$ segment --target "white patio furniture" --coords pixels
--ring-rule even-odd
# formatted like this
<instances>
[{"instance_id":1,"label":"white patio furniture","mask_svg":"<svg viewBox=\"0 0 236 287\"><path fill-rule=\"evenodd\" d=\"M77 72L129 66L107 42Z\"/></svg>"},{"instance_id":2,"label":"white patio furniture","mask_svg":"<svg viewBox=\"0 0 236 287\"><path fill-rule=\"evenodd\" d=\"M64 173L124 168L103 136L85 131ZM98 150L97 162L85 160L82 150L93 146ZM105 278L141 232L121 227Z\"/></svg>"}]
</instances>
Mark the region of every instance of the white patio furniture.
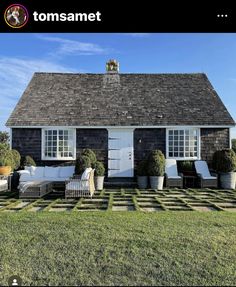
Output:
<instances>
[{"instance_id":1,"label":"white patio furniture","mask_svg":"<svg viewBox=\"0 0 236 287\"><path fill-rule=\"evenodd\" d=\"M11 180L12 174L8 175L0 175L0 192L3 191L11 191Z\"/></svg>"},{"instance_id":2,"label":"white patio furniture","mask_svg":"<svg viewBox=\"0 0 236 287\"><path fill-rule=\"evenodd\" d=\"M175 159L166 159L165 167L166 185L168 187L178 187L183 188L183 178L182 174L179 174L177 168L177 163Z\"/></svg>"},{"instance_id":3,"label":"white patio furniture","mask_svg":"<svg viewBox=\"0 0 236 287\"><path fill-rule=\"evenodd\" d=\"M206 161L200 160L198 160L194 162L196 172L200 180L200 184L201 188L209 187L213 187L217 188L218 186L218 181L217 174L210 173Z\"/></svg>"},{"instance_id":4,"label":"white patio furniture","mask_svg":"<svg viewBox=\"0 0 236 287\"><path fill-rule=\"evenodd\" d=\"M94 169L90 168L86 168L81 177L82 178L79 178L75 176L66 182L65 187L65 199L69 198L88 197L88 196L92 197L95 191L94 182Z\"/></svg>"}]
</instances>

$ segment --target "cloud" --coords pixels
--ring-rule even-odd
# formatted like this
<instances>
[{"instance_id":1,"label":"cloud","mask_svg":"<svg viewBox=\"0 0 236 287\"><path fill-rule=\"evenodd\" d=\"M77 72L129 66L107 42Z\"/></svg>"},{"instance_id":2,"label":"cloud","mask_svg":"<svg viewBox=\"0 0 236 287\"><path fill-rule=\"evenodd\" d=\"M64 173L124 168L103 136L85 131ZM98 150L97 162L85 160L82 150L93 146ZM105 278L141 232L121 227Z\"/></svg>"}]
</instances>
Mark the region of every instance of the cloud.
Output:
<instances>
[{"instance_id":1,"label":"cloud","mask_svg":"<svg viewBox=\"0 0 236 287\"><path fill-rule=\"evenodd\" d=\"M71 69L62 65L46 60L28 59L1 57L0 55L0 81L1 85L0 96L0 130L5 129L4 125L9 116L30 80L35 72L80 72Z\"/></svg>"},{"instance_id":2,"label":"cloud","mask_svg":"<svg viewBox=\"0 0 236 287\"><path fill-rule=\"evenodd\" d=\"M54 52L54 54L61 55L90 55L105 54L109 52L109 49L104 48L98 45L93 43L89 43L72 40L64 39L65 38L53 37L49 36L37 35L36 37L42 40L58 44L58 48Z\"/></svg>"}]
</instances>

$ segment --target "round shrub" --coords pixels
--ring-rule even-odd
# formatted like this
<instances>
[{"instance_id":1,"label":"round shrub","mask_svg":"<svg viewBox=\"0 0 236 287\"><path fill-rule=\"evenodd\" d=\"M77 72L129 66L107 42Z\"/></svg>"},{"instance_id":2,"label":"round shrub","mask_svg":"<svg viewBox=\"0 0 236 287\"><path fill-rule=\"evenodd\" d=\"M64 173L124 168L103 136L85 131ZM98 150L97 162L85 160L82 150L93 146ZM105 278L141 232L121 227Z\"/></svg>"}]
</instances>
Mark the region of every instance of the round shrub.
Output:
<instances>
[{"instance_id":1,"label":"round shrub","mask_svg":"<svg viewBox=\"0 0 236 287\"><path fill-rule=\"evenodd\" d=\"M165 168L165 157L163 153L159 150L155 150L153 151L152 151L149 157L148 162L148 175L151 176L164 176Z\"/></svg>"},{"instance_id":2,"label":"round shrub","mask_svg":"<svg viewBox=\"0 0 236 287\"><path fill-rule=\"evenodd\" d=\"M228 172L232 172L236 170L236 156L235 152L231 149L223 149L215 152L213 156L213 168L218 172L226 173Z\"/></svg>"},{"instance_id":3,"label":"round shrub","mask_svg":"<svg viewBox=\"0 0 236 287\"><path fill-rule=\"evenodd\" d=\"M36 166L36 164L33 158L32 157L27 155L28 156L23 156L21 159L21 168L24 168L26 166Z\"/></svg>"},{"instance_id":4,"label":"round shrub","mask_svg":"<svg viewBox=\"0 0 236 287\"><path fill-rule=\"evenodd\" d=\"M81 155L89 157L92 167L94 167L95 164L97 160L96 158L96 154L90 149L85 149L83 150Z\"/></svg>"},{"instance_id":5,"label":"round shrub","mask_svg":"<svg viewBox=\"0 0 236 287\"><path fill-rule=\"evenodd\" d=\"M12 169L18 169L20 166L21 160L21 156L19 152L17 150L13 149L12 151L11 149L12 156L14 163L14 168Z\"/></svg>"},{"instance_id":6,"label":"round shrub","mask_svg":"<svg viewBox=\"0 0 236 287\"><path fill-rule=\"evenodd\" d=\"M139 162L137 166L137 176L147 176L148 172L148 162L147 160L143 160Z\"/></svg>"},{"instance_id":7,"label":"round shrub","mask_svg":"<svg viewBox=\"0 0 236 287\"><path fill-rule=\"evenodd\" d=\"M84 172L85 169L91 167L91 161L89 157L84 155L82 155L76 159L75 168L75 174L80 175Z\"/></svg>"},{"instance_id":8,"label":"round shrub","mask_svg":"<svg viewBox=\"0 0 236 287\"><path fill-rule=\"evenodd\" d=\"M95 166L94 164L95 172L95 176L104 176L105 172L105 168L103 163L99 161L96 161Z\"/></svg>"},{"instance_id":9,"label":"round shrub","mask_svg":"<svg viewBox=\"0 0 236 287\"><path fill-rule=\"evenodd\" d=\"M11 151L12 150L7 149L3 149L1 150L0 151L0 166L11 166L12 169L14 169L15 164L13 158Z\"/></svg>"}]
</instances>

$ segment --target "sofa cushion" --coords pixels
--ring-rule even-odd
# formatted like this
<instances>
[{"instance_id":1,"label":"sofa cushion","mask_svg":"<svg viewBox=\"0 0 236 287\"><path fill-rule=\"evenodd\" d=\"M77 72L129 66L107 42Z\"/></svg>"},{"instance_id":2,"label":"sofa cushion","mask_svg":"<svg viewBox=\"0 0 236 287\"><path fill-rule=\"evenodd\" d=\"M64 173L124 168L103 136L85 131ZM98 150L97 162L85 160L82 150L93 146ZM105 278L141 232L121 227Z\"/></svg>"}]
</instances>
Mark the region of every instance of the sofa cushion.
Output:
<instances>
[{"instance_id":1,"label":"sofa cushion","mask_svg":"<svg viewBox=\"0 0 236 287\"><path fill-rule=\"evenodd\" d=\"M32 181L33 179L33 177L29 174L24 173L22 174L21 175L19 181L21 182L28 181Z\"/></svg>"},{"instance_id":2,"label":"sofa cushion","mask_svg":"<svg viewBox=\"0 0 236 287\"><path fill-rule=\"evenodd\" d=\"M30 176L31 174L29 170L20 170L16 172L19 173L20 177L21 176L24 174L26 174Z\"/></svg>"},{"instance_id":3,"label":"sofa cushion","mask_svg":"<svg viewBox=\"0 0 236 287\"><path fill-rule=\"evenodd\" d=\"M55 178L59 177L59 171L60 167L50 167L46 166L44 172L44 177L51 178Z\"/></svg>"},{"instance_id":4,"label":"sofa cushion","mask_svg":"<svg viewBox=\"0 0 236 287\"><path fill-rule=\"evenodd\" d=\"M69 177L73 176L75 168L75 166L62 166L61 168L60 166L59 173L59 177L65 178L69 178Z\"/></svg>"},{"instance_id":5,"label":"sofa cushion","mask_svg":"<svg viewBox=\"0 0 236 287\"><path fill-rule=\"evenodd\" d=\"M31 174L32 166L25 166L24 169L25 170L29 171Z\"/></svg>"},{"instance_id":6,"label":"sofa cushion","mask_svg":"<svg viewBox=\"0 0 236 287\"><path fill-rule=\"evenodd\" d=\"M31 166L31 175L33 178L31 179L35 179L44 177L44 167L39 167Z\"/></svg>"}]
</instances>

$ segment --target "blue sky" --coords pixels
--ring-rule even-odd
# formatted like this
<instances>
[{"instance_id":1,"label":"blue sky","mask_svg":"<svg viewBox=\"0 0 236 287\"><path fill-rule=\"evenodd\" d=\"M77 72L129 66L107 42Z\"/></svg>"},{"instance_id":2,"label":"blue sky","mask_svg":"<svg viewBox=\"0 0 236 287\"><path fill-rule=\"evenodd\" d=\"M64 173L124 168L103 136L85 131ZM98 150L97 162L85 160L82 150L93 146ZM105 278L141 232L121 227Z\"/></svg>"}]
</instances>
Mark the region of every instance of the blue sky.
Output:
<instances>
[{"instance_id":1,"label":"blue sky","mask_svg":"<svg viewBox=\"0 0 236 287\"><path fill-rule=\"evenodd\" d=\"M139 33L94 34L90 33L74 34L12 34L1 34L0 39L0 130L6 129L5 123L10 114L32 76L34 72L40 71L61 72L78 72L101 73L105 72L105 62L110 59L117 59L120 63L120 73L183 73L202 72L206 73L225 105L236 121L236 34L224 34L218 33L212 34L194 33L190 34L186 33L163 33L153 34ZM232 137L236 137L236 128L232 132Z\"/></svg>"}]
</instances>

